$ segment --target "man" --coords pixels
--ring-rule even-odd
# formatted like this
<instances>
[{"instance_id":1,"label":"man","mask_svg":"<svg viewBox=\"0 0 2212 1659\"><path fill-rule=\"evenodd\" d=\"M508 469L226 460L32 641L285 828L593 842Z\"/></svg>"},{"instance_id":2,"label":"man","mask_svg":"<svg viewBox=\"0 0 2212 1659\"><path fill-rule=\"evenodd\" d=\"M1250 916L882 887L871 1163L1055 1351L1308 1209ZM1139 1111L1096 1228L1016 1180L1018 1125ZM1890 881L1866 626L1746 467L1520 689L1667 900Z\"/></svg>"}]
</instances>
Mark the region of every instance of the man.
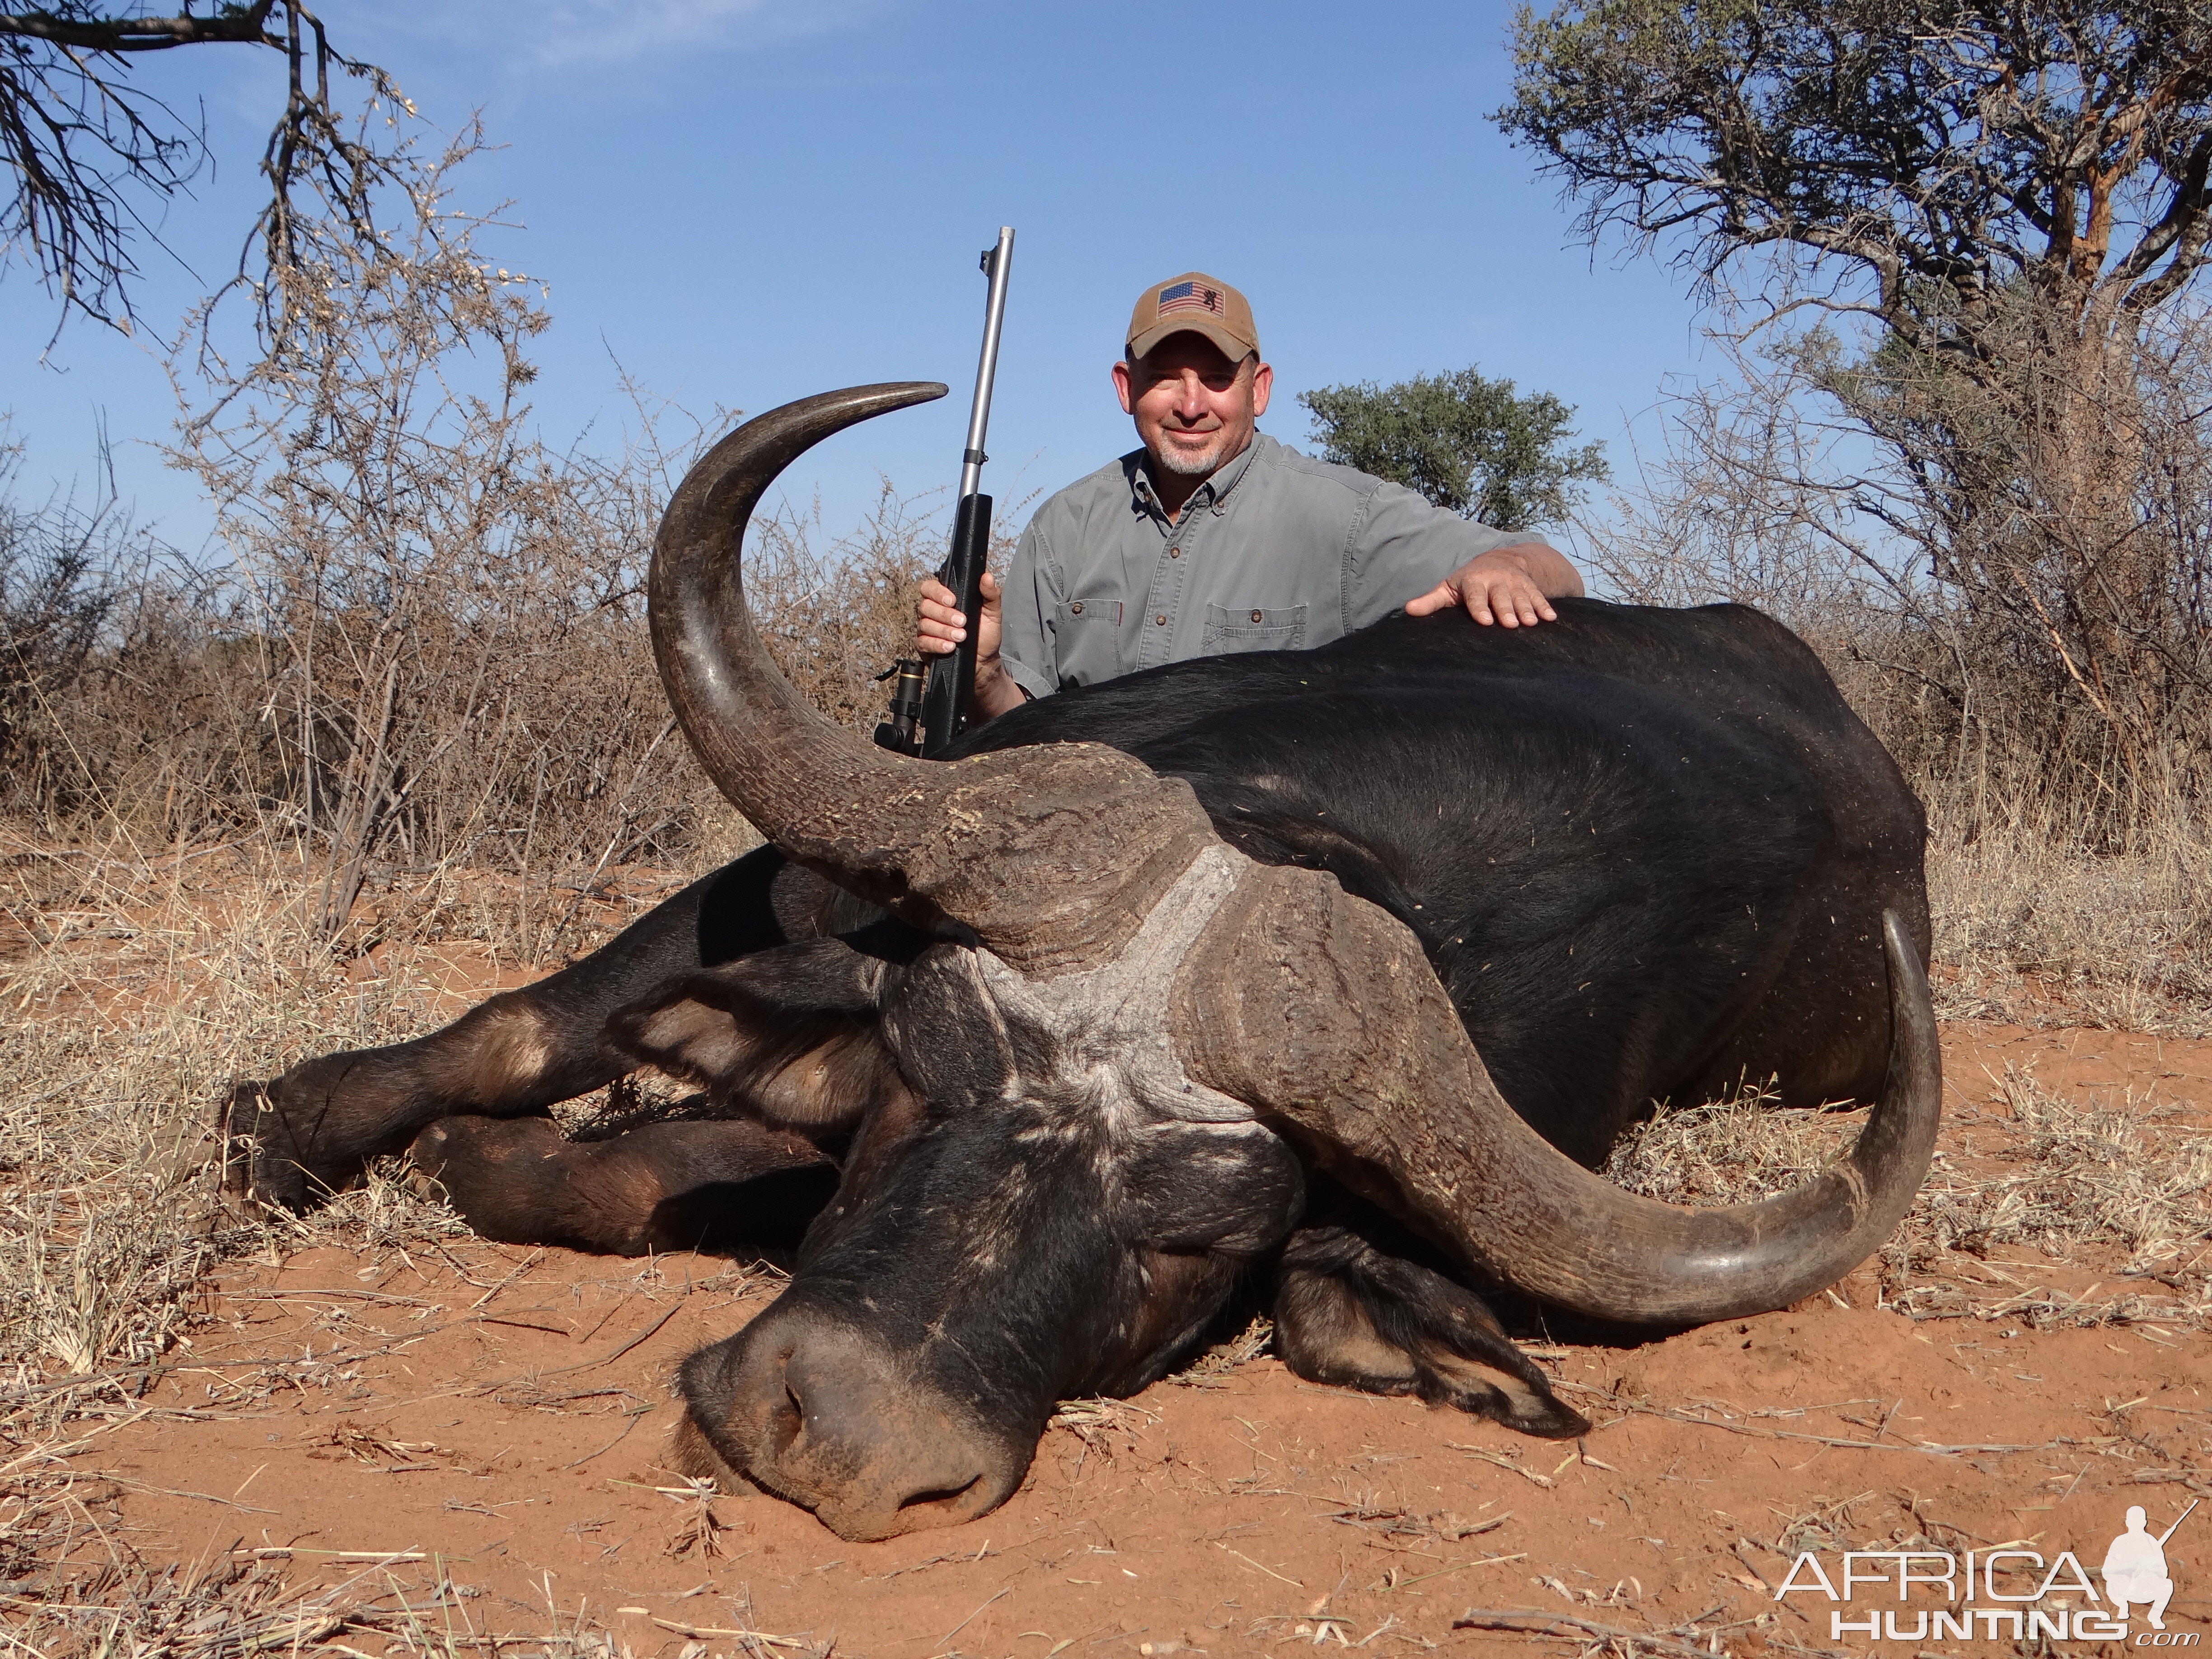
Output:
<instances>
[{"instance_id":1,"label":"man","mask_svg":"<svg viewBox=\"0 0 2212 1659\"><path fill-rule=\"evenodd\" d=\"M2148 1534L2146 1510L2132 1505L2125 1511L2126 1531L2112 1540L2101 1567L2114 1619L2126 1620L2130 1603L2144 1604L2148 1623L2154 1630L2164 1631L2163 1613L2174 1591L2162 1549L2163 1540Z\"/></svg>"},{"instance_id":2,"label":"man","mask_svg":"<svg viewBox=\"0 0 2212 1659\"><path fill-rule=\"evenodd\" d=\"M1143 447L1047 500L1024 532L1004 583L983 577L974 708L989 719L1026 700L1170 661L1225 652L1319 647L1401 607L1417 617L1461 605L1480 623L1514 628L1556 619L1547 599L1583 593L1579 575L1561 555L1537 538L1478 526L1432 506L1413 492L1347 468L1310 459L1255 430L1273 389L1248 302L1238 291L1195 271L1148 288L1139 298L1113 380L1122 409L1132 416ZM949 588L925 581L916 643L924 654L944 654L965 637L966 621Z\"/></svg>"}]
</instances>

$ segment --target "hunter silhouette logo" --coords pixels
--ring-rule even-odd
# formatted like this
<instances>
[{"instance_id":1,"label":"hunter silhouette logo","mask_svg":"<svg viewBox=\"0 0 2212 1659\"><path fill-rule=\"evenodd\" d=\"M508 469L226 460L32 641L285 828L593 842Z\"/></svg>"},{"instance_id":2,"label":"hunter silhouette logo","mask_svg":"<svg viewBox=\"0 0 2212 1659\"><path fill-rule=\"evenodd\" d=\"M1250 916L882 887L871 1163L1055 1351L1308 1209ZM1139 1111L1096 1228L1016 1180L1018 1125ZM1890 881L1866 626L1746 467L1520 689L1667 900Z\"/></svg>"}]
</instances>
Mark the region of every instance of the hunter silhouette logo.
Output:
<instances>
[{"instance_id":1,"label":"hunter silhouette logo","mask_svg":"<svg viewBox=\"0 0 2212 1659\"><path fill-rule=\"evenodd\" d=\"M2175 1589L2167 1571L2163 1546L2200 1500L2194 1500L2164 1532L2153 1538L2147 1530L2147 1512L2142 1506L2130 1506L2124 1516L2127 1530L2113 1540L2104 1558L2101 1571L2115 1620L2126 1620L2131 1602L2146 1605L2146 1620L2153 1630L2164 1631L2163 1614Z\"/></svg>"},{"instance_id":2,"label":"hunter silhouette logo","mask_svg":"<svg viewBox=\"0 0 2212 1659\"><path fill-rule=\"evenodd\" d=\"M2149 1532L2146 1509L2134 1505L2125 1511L2125 1530L2112 1540L2099 1570L2102 1595L2083 1562L2069 1549L2048 1560L2035 1548L2013 1543L1959 1553L1934 1548L1845 1551L1832 1574L1816 1552L1801 1552L1773 1594L1776 1600L1808 1593L1839 1605L1830 1609L1828 1637L1837 1642L1854 1635L1887 1642L2128 1640L2130 1608L2139 1608L2148 1628L2136 1633L2130 1645L2140 1647L2197 1646L2199 1633L2167 1634L2163 1615L2176 1589L2164 1547L2197 1505L2193 1499L2162 1533Z\"/></svg>"}]
</instances>

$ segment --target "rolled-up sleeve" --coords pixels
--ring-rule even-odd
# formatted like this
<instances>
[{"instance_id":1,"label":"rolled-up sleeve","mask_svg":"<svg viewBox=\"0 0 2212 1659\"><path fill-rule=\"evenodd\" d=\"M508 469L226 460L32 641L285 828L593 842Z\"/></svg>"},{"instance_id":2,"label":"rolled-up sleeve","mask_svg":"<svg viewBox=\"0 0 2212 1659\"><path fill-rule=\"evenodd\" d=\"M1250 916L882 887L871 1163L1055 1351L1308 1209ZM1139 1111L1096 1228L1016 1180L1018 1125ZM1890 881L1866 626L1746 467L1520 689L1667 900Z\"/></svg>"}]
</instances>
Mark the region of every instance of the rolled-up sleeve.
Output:
<instances>
[{"instance_id":1,"label":"rolled-up sleeve","mask_svg":"<svg viewBox=\"0 0 2212 1659\"><path fill-rule=\"evenodd\" d=\"M1471 560L1498 547L1540 543L1543 538L1527 532L1500 532L1436 507L1413 490L1382 482L1373 490L1354 526L1344 563L1343 593L1346 632L1366 627L1423 594Z\"/></svg>"},{"instance_id":2,"label":"rolled-up sleeve","mask_svg":"<svg viewBox=\"0 0 2212 1659\"><path fill-rule=\"evenodd\" d=\"M1002 583L1001 667L1033 699L1053 696L1059 688L1054 644L1050 632L1063 596L1060 580L1043 532L1034 520L1024 532Z\"/></svg>"}]
</instances>

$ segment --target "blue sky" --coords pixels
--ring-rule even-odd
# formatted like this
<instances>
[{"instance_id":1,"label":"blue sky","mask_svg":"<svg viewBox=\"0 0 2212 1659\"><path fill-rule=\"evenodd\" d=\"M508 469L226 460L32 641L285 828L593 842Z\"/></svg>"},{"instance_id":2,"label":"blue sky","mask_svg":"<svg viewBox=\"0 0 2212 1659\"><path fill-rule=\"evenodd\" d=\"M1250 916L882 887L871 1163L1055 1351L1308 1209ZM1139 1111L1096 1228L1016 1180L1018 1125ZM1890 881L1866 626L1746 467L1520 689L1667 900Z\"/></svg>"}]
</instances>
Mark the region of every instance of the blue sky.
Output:
<instances>
[{"instance_id":1,"label":"blue sky","mask_svg":"<svg viewBox=\"0 0 2212 1659\"><path fill-rule=\"evenodd\" d=\"M1506 96L1505 4L1216 4L1202 11L972 0L325 0L319 11L344 49L385 64L432 120L449 128L478 108L501 149L463 173L464 198L484 205L511 197L516 228L489 239L490 252L549 283L554 328L538 343L537 410L549 437L611 442L626 416L616 364L650 391L705 415L720 404L754 412L822 389L880 379L945 379L956 395L840 437L786 478L794 499L818 491L833 529L858 516L880 471L908 493L950 483L955 474L984 294L975 258L1004 222L1020 233L986 483L1002 500L1069 482L1132 444L1106 377L1137 289L1184 268L1206 269L1249 293L1279 380L1267 429L1295 444L1307 436L1299 389L1468 366L1563 396L1623 471L1632 465L1623 424L1646 414L1664 377L1700 369L1698 312L1680 278L1655 261L1580 244L1556 188L1485 118ZM174 414L154 351L78 321L45 356L53 307L21 266L0 283L0 403L28 446L25 485L89 481L95 434L105 420L124 497L183 544L206 532L193 488L136 441L161 437ZM143 311L164 325L232 260L255 200L253 167L279 94L281 64L270 53L203 47L145 64L149 82L204 100L222 170L170 215L165 234L198 274L149 249Z\"/></svg>"}]
</instances>

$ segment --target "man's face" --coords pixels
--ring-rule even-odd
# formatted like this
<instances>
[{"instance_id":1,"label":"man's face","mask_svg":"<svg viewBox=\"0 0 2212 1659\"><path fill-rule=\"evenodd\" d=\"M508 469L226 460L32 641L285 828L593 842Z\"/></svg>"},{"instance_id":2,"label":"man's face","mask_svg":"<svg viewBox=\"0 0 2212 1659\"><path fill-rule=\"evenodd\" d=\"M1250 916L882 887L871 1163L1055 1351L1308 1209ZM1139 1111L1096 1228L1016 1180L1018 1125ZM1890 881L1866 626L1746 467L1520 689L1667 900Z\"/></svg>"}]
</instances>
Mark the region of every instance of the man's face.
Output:
<instances>
[{"instance_id":1,"label":"man's face","mask_svg":"<svg viewBox=\"0 0 2212 1659\"><path fill-rule=\"evenodd\" d=\"M1202 478L1241 453L1251 441L1256 418L1267 410L1273 370L1252 355L1234 364L1209 339L1194 332L1181 332L1170 336L1135 363L1115 362L1112 375L1123 409L1133 416L1139 438L1154 462L1166 471Z\"/></svg>"}]
</instances>

